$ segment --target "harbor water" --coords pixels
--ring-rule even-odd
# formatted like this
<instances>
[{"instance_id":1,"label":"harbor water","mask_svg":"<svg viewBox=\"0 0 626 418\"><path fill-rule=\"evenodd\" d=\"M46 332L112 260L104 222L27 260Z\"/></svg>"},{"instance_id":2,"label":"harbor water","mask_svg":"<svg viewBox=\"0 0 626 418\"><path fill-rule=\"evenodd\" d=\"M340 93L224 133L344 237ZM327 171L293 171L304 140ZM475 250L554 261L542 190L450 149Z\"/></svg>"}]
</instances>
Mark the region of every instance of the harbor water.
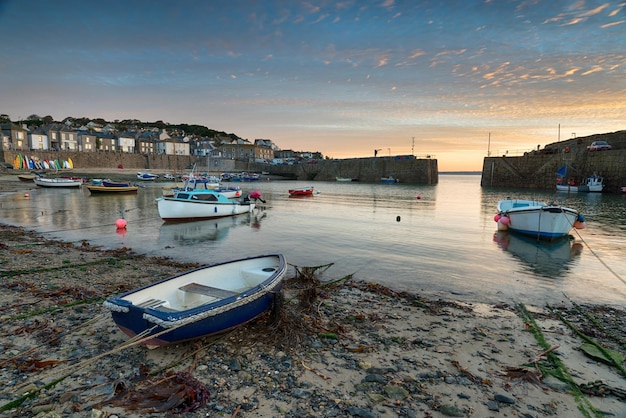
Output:
<instances>
[{"instance_id":1,"label":"harbor water","mask_svg":"<svg viewBox=\"0 0 626 418\"><path fill-rule=\"evenodd\" d=\"M609 304L626 308L626 196L611 194L576 194L516 189L480 188L480 175L440 175L438 185L345 183L335 182L263 181L241 184L243 191L259 190L266 203L260 202L254 213L213 220L179 223L164 223L159 217L155 201L167 183L143 182L137 195L90 195L87 189L47 189L24 185L25 192L0 195L0 222L38 231L48 238L78 243L84 241L104 249L127 247L139 254L170 258L177 261L208 264L254 255L281 252L293 267L332 265L324 274L325 280L348 276L425 296L473 302L497 303L554 304L569 299L579 303ZM584 213L587 229L573 230L569 238L550 244L540 243L506 232L498 232L494 220L497 202L508 197L558 202ZM289 198L288 189L313 185L317 193L307 197ZM123 217L127 223L127 230L116 230L115 221Z\"/></svg>"}]
</instances>

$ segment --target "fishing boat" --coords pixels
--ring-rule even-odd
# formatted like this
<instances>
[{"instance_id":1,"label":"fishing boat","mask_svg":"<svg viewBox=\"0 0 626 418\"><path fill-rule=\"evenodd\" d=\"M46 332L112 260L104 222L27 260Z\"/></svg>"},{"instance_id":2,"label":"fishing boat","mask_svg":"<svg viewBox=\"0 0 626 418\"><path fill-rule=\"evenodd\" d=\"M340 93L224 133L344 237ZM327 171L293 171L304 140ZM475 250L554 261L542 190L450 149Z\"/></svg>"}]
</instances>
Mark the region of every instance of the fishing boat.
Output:
<instances>
[{"instance_id":1,"label":"fishing boat","mask_svg":"<svg viewBox=\"0 0 626 418\"><path fill-rule=\"evenodd\" d=\"M573 193L581 192L585 193L594 192L601 192L604 188L604 180L602 176L593 175L584 179L580 185L576 185L573 179L564 180L557 178L556 190L559 191Z\"/></svg>"},{"instance_id":2,"label":"fishing boat","mask_svg":"<svg viewBox=\"0 0 626 418\"><path fill-rule=\"evenodd\" d=\"M106 300L103 305L110 310L115 324L129 337L138 339L142 343L149 346L160 346L187 341L224 332L242 325L256 318L270 309L273 305L276 294L280 292L287 265L282 254L272 254L246 258L200 267L165 279L141 288L124 293Z\"/></svg>"},{"instance_id":3,"label":"fishing boat","mask_svg":"<svg viewBox=\"0 0 626 418\"><path fill-rule=\"evenodd\" d=\"M256 199L247 197L241 200L229 199L224 195L214 190L192 190L188 191L176 191L172 197L163 196L156 199L159 216L165 221L186 221L208 219L230 216L251 212L254 208Z\"/></svg>"},{"instance_id":4,"label":"fishing boat","mask_svg":"<svg viewBox=\"0 0 626 418\"><path fill-rule=\"evenodd\" d=\"M84 186L93 194L109 194L116 193L114 194L125 193L137 193L139 187L128 182L112 182L107 180L103 180L98 184L93 184Z\"/></svg>"},{"instance_id":5,"label":"fishing boat","mask_svg":"<svg viewBox=\"0 0 626 418\"><path fill-rule=\"evenodd\" d=\"M137 172L137 178L140 180L148 181L152 181L158 178L158 175L146 172Z\"/></svg>"},{"instance_id":6,"label":"fishing boat","mask_svg":"<svg viewBox=\"0 0 626 418\"><path fill-rule=\"evenodd\" d=\"M336 177L336 181L339 182L352 182L353 180L352 178L340 177Z\"/></svg>"},{"instance_id":7,"label":"fishing boat","mask_svg":"<svg viewBox=\"0 0 626 418\"><path fill-rule=\"evenodd\" d=\"M602 192L605 186L603 177L594 174L583 179L581 183L577 185L573 176L571 176L569 166L566 164L559 169L556 173L557 174L556 185L556 190L562 192L574 193L581 192L587 193L592 192Z\"/></svg>"},{"instance_id":8,"label":"fishing boat","mask_svg":"<svg viewBox=\"0 0 626 418\"><path fill-rule=\"evenodd\" d=\"M620 190L621 190L621 193L626 194L626 186L622 186Z\"/></svg>"},{"instance_id":9,"label":"fishing boat","mask_svg":"<svg viewBox=\"0 0 626 418\"><path fill-rule=\"evenodd\" d=\"M577 211L573 209L554 204L531 200L524 200L506 199L498 202L497 207L497 213L494 218L498 225L499 230L508 230L535 237L537 239L546 239L550 240L560 238L566 236L573 228L580 229L584 229L585 225L584 216Z\"/></svg>"},{"instance_id":10,"label":"fishing boat","mask_svg":"<svg viewBox=\"0 0 626 418\"><path fill-rule=\"evenodd\" d=\"M38 177L33 179L33 181L37 186L51 188L76 188L80 187L83 183L83 179L61 178L54 178Z\"/></svg>"},{"instance_id":11,"label":"fishing boat","mask_svg":"<svg viewBox=\"0 0 626 418\"><path fill-rule=\"evenodd\" d=\"M289 195L292 196L309 196L313 195L314 191L314 187L313 186L310 186L306 187L296 188L288 190Z\"/></svg>"}]
</instances>

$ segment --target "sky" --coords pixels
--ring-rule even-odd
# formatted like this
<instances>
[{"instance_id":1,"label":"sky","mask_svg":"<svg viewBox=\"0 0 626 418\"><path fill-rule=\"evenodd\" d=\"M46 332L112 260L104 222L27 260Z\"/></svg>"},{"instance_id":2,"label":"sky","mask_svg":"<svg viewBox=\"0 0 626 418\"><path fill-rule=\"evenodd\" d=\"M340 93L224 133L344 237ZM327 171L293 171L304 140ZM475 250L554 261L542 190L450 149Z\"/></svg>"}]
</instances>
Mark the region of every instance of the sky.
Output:
<instances>
[{"instance_id":1,"label":"sky","mask_svg":"<svg viewBox=\"0 0 626 418\"><path fill-rule=\"evenodd\" d=\"M282 149L319 152L330 158L366 157L410 154L437 158L439 171L479 171L486 155L517 154L560 140L626 129L626 1L564 0L379 0L309 1L289 0L104 0L0 0L0 112L15 122L34 114L61 120L67 117L103 118L108 121L129 119L196 124L249 139L269 139Z\"/></svg>"}]
</instances>

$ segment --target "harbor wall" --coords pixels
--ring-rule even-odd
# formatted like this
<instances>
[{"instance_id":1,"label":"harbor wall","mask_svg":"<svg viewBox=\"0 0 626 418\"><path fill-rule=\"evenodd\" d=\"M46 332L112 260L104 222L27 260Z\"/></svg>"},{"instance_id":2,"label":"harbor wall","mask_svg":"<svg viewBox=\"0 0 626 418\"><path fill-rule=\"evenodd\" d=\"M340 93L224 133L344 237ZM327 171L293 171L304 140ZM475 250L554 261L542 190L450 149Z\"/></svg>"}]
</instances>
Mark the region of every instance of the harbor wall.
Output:
<instances>
[{"instance_id":1,"label":"harbor wall","mask_svg":"<svg viewBox=\"0 0 626 418\"><path fill-rule=\"evenodd\" d=\"M177 172L182 172L186 168L198 160L198 157L188 156L178 156L161 154L151 155L132 154L121 152L80 152L58 151L30 151L26 152L6 151L0 151L0 160L8 163L12 163L18 154L25 154L29 157L41 160L67 160L71 157L75 168L85 169L86 168L107 168L116 169L120 164L124 168L141 170L150 169ZM205 161L204 157L201 161Z\"/></svg>"},{"instance_id":2,"label":"harbor wall","mask_svg":"<svg viewBox=\"0 0 626 418\"><path fill-rule=\"evenodd\" d=\"M402 183L433 184L438 184L438 165L436 159L420 159L408 157L395 157L380 157L326 160L319 160L314 163L306 163L290 165L275 165L263 169L272 174L308 181L335 181L337 177L350 178L356 181L367 182L380 182L382 178L392 176Z\"/></svg>"},{"instance_id":3,"label":"harbor wall","mask_svg":"<svg viewBox=\"0 0 626 418\"><path fill-rule=\"evenodd\" d=\"M42 151L28 151L28 157L43 160L65 160L72 159L75 169L86 170L93 168L116 169L120 166L126 169L135 169L139 171L149 169L157 172L186 173L195 163L197 171L214 173L247 171L254 172L266 172L289 179L311 181L335 181L336 177L348 177L365 182L380 182L381 177L393 176L403 183L438 184L438 168L436 159L419 159L409 156L360 158L337 160L315 160L315 163L304 163L289 165L275 165L206 157L163 155L144 155L119 152L92 152ZM12 163L18 152L10 151L0 151L0 161Z\"/></svg>"},{"instance_id":4,"label":"harbor wall","mask_svg":"<svg viewBox=\"0 0 626 418\"><path fill-rule=\"evenodd\" d=\"M620 188L626 185L626 131L621 131L609 134L602 134L586 137L576 138L547 145L544 149L527 152L521 156L494 156L484 158L481 182L481 187L498 187L540 189L551 190L556 188L556 172L567 163L568 169L568 179L572 178L577 185L586 177L596 174L604 177L605 183L604 192L614 193L619 192ZM612 146L613 150L603 151L587 151L587 147L592 141L605 140Z\"/></svg>"}]
</instances>

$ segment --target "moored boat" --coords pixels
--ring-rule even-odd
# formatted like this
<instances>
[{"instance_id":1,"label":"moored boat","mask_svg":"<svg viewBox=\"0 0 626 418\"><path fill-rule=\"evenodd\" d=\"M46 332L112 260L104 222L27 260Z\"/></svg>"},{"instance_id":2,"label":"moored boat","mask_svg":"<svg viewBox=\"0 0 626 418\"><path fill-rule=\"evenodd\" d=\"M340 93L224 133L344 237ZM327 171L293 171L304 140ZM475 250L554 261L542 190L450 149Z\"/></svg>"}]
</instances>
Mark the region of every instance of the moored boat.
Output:
<instances>
[{"instance_id":1,"label":"moored boat","mask_svg":"<svg viewBox=\"0 0 626 418\"><path fill-rule=\"evenodd\" d=\"M214 190L192 190L188 191L176 191L173 197L169 197L163 196L156 199L159 216L165 221L184 221L208 219L230 216L251 212L254 208L256 199L245 198L241 200L236 200L230 199Z\"/></svg>"},{"instance_id":2,"label":"moored boat","mask_svg":"<svg viewBox=\"0 0 626 418\"><path fill-rule=\"evenodd\" d=\"M272 254L246 258L200 267L165 279L150 285L107 299L104 304L111 312L114 321L121 330L130 337L139 338L141 343L150 346L158 346L181 342L221 333L242 325L256 318L270 309L273 305L276 294L280 292L287 265L282 254Z\"/></svg>"},{"instance_id":3,"label":"moored boat","mask_svg":"<svg viewBox=\"0 0 626 418\"><path fill-rule=\"evenodd\" d=\"M93 194L112 193L136 193L140 187L131 184L127 182L112 182L104 180L99 185L97 184L86 185L85 187Z\"/></svg>"},{"instance_id":4,"label":"moored boat","mask_svg":"<svg viewBox=\"0 0 626 418\"><path fill-rule=\"evenodd\" d=\"M37 186L51 188L76 188L80 187L83 183L83 179L59 178L54 178L38 177L33 179L33 181Z\"/></svg>"},{"instance_id":5,"label":"moored boat","mask_svg":"<svg viewBox=\"0 0 626 418\"><path fill-rule=\"evenodd\" d=\"M148 181L152 181L158 178L158 175L146 172L137 172L137 178L140 180Z\"/></svg>"},{"instance_id":6,"label":"moored boat","mask_svg":"<svg viewBox=\"0 0 626 418\"><path fill-rule=\"evenodd\" d=\"M33 173L29 174L20 174L17 176L20 181L27 182L33 182L35 178L41 177L40 175Z\"/></svg>"},{"instance_id":7,"label":"moored boat","mask_svg":"<svg viewBox=\"0 0 626 418\"><path fill-rule=\"evenodd\" d=\"M577 185L572 178L566 180L563 178L557 178L556 190L558 191L574 193L581 192L585 193L596 192L602 192L604 188L604 180L602 176L594 175L584 178L581 184Z\"/></svg>"},{"instance_id":8,"label":"moored boat","mask_svg":"<svg viewBox=\"0 0 626 418\"><path fill-rule=\"evenodd\" d=\"M313 195L314 191L314 187L313 186L310 186L306 187L296 188L288 190L290 196L309 196Z\"/></svg>"},{"instance_id":9,"label":"moored boat","mask_svg":"<svg viewBox=\"0 0 626 418\"><path fill-rule=\"evenodd\" d=\"M550 240L566 236L574 228L582 230L585 226L583 215L573 209L553 204L548 205L544 202L529 200L524 200L506 199L498 202L497 209L498 213L494 218L498 225L499 230L509 230L534 237L538 239L546 239Z\"/></svg>"},{"instance_id":10,"label":"moored boat","mask_svg":"<svg viewBox=\"0 0 626 418\"><path fill-rule=\"evenodd\" d=\"M387 184L392 184L397 183L400 181L394 177L390 175L389 177L383 177L381 178L381 182Z\"/></svg>"},{"instance_id":11,"label":"moored boat","mask_svg":"<svg viewBox=\"0 0 626 418\"><path fill-rule=\"evenodd\" d=\"M573 193L582 192L602 192L604 188L604 177L594 174L583 179L580 184L576 184L575 178L571 175L572 170L567 163L557 171L556 188L557 191Z\"/></svg>"},{"instance_id":12,"label":"moored boat","mask_svg":"<svg viewBox=\"0 0 626 418\"><path fill-rule=\"evenodd\" d=\"M212 190L225 196L230 199L242 197L241 188L237 186L225 187L218 183L214 183L213 179L205 179L192 177L186 179L182 185L176 185L163 188L163 195L167 197L172 197L176 193L182 191L205 190Z\"/></svg>"}]
</instances>

